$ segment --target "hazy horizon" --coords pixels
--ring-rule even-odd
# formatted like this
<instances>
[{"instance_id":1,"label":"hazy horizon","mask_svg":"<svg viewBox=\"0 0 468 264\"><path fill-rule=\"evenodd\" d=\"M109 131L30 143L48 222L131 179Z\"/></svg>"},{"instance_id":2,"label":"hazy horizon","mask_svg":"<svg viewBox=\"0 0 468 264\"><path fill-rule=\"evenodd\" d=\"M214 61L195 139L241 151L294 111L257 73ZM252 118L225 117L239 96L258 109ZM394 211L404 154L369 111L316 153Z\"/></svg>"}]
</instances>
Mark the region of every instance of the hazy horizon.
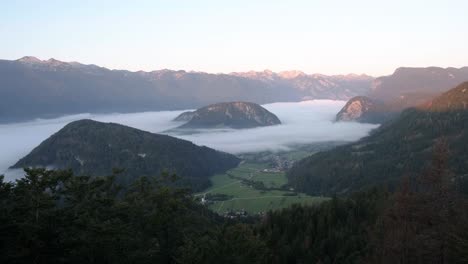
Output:
<instances>
[{"instance_id":1,"label":"hazy horizon","mask_svg":"<svg viewBox=\"0 0 468 264\"><path fill-rule=\"evenodd\" d=\"M234 72L211 72L199 71L187 69L176 69L166 68L143 70L132 70L121 68L118 69L108 68L104 66L93 63L85 63L78 61L66 61L59 58L42 58L32 55L26 55L19 58L13 59L6 59L0 58L0 60L6 60L13 61L21 59L27 57L33 57L38 59L42 61L46 61L50 59L61 61L67 63L80 63L84 65L93 65L111 70L120 70L132 72L134 73L143 71L144 72L163 71L165 70L177 72L178 71L182 71L190 73L204 73L217 75L220 74L224 74L229 75L243 73L256 72L260 73L269 71L277 74L287 72L301 72L307 75L312 75L339 76L350 76L348 75L365 76L375 78L392 75L398 68L430 68L432 67L445 69L452 68L463 68L468 67L468 63L466 66L454 67L450 66L446 67L442 67L437 65L430 65L418 67L414 66L408 66L402 65L396 68L388 74L384 75L372 75L365 73L346 72L334 74L325 74L321 72L306 72L300 69L293 69L278 71L274 71L270 69L256 70L250 70Z\"/></svg>"},{"instance_id":2,"label":"hazy horizon","mask_svg":"<svg viewBox=\"0 0 468 264\"><path fill-rule=\"evenodd\" d=\"M44 58L54 58L64 61L76 61L86 64L95 64L111 69L123 69L132 71L166 69L220 73L271 70L275 72L292 70L329 75L350 74L367 74L373 76L390 75L397 67L464 67L468 58L468 53L464 51L468 43L468 35L459 33L466 31L467 23L464 12L468 7L468 2L459 0L439 1L329 1L241 1L231 2L206 0L193 2L141 1L137 3L124 1L76 2L33 1L26 0L1 4L3 12L0 25L0 34L4 36L0 53L0 58L12 60L28 55Z\"/></svg>"}]
</instances>

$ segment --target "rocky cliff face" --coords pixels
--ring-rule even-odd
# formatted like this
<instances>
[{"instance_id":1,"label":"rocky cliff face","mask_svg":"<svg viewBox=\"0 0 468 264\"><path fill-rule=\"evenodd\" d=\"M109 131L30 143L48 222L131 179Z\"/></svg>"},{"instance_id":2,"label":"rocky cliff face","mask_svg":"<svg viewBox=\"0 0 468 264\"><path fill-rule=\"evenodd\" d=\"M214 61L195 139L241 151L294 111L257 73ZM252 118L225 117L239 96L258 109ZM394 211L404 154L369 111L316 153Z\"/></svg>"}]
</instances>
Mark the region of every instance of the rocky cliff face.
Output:
<instances>
[{"instance_id":1,"label":"rocky cliff face","mask_svg":"<svg viewBox=\"0 0 468 264\"><path fill-rule=\"evenodd\" d=\"M366 113L371 109L373 108L374 104L374 103L370 98L362 96L358 96L351 99L350 99L340 112L337 114L336 119L338 121L348 121L357 120L361 118Z\"/></svg>"},{"instance_id":2,"label":"rocky cliff face","mask_svg":"<svg viewBox=\"0 0 468 264\"><path fill-rule=\"evenodd\" d=\"M186 111L188 112L184 112L172 120L174 121L183 122L181 121L186 122L190 121L193 117L195 113L195 111Z\"/></svg>"},{"instance_id":3,"label":"rocky cliff face","mask_svg":"<svg viewBox=\"0 0 468 264\"><path fill-rule=\"evenodd\" d=\"M390 118L393 114L393 112L386 109L384 104L380 102L364 96L359 96L353 98L349 100L336 116L336 121L356 121L366 123L379 123L386 119Z\"/></svg>"},{"instance_id":4,"label":"rocky cliff face","mask_svg":"<svg viewBox=\"0 0 468 264\"><path fill-rule=\"evenodd\" d=\"M186 112L177 117L175 120L181 120L186 118L192 116L190 120L185 124L179 127L179 129L196 128L219 128L226 127L238 129L241 128L249 128L276 125L281 123L277 116L267 110L259 105L254 103L244 102L229 102L227 103L220 103L211 105L201 108L190 114Z\"/></svg>"}]
</instances>

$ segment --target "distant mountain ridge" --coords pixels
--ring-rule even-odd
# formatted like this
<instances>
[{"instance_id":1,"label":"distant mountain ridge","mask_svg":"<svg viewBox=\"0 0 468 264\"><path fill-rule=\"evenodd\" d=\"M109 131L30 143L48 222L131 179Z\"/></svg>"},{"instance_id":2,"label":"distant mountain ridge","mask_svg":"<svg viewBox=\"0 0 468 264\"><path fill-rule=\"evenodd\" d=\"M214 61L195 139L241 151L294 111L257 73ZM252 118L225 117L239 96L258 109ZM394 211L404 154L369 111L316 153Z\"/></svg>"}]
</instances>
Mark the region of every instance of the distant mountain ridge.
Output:
<instances>
[{"instance_id":1,"label":"distant mountain ridge","mask_svg":"<svg viewBox=\"0 0 468 264\"><path fill-rule=\"evenodd\" d=\"M400 67L391 75L377 78L373 81L371 91L368 96L375 99L389 102L397 100L407 104L402 106L415 106L424 102L429 99L449 90L463 82L468 81L468 67L456 68L451 67L447 68L433 67L420 68Z\"/></svg>"},{"instance_id":2,"label":"distant mountain ridge","mask_svg":"<svg viewBox=\"0 0 468 264\"><path fill-rule=\"evenodd\" d=\"M348 194L372 186L386 184L395 187L402 176L414 176L424 170L431 158L431 153L434 143L441 139L446 139L450 151L449 166L457 180L467 181L468 161L468 153L465 148L468 144L468 82L465 82L435 98L429 102L403 111L400 116L389 122L385 123L366 137L357 142L328 151L315 154L295 164L288 174L289 183L296 189L312 194Z\"/></svg>"},{"instance_id":3,"label":"distant mountain ridge","mask_svg":"<svg viewBox=\"0 0 468 264\"><path fill-rule=\"evenodd\" d=\"M209 177L217 173L221 173L238 165L240 159L230 154L214 150L207 147L198 146L188 141L165 135L155 134L114 123L104 123L91 120L80 120L68 124L59 131L44 141L27 155L14 164L13 168L50 166L60 169L71 169L77 174L97 176L103 176L112 174L113 167L126 170L118 176L118 181L125 184L131 183L135 178L143 176L158 176L164 171L175 173L180 176L182 185L191 187L195 190L202 190L210 185Z\"/></svg>"},{"instance_id":4,"label":"distant mountain ridge","mask_svg":"<svg viewBox=\"0 0 468 264\"><path fill-rule=\"evenodd\" d=\"M463 82L468 81L468 67L456 68L446 68L434 67L420 68L400 67L391 75L377 78L373 81L371 90L366 97L353 98L349 100L348 104L341 110L337 120L347 121L352 120L365 122L370 120L375 123L382 123L395 116L403 110L410 107L415 107L424 103ZM377 108L373 107L363 108L360 115L353 119L347 120L342 116L351 115L347 106L358 103L364 100L367 102L373 102L374 105L379 104Z\"/></svg>"},{"instance_id":5,"label":"distant mountain ridge","mask_svg":"<svg viewBox=\"0 0 468 264\"><path fill-rule=\"evenodd\" d=\"M219 74L166 70L146 72L141 71L133 72L122 70L111 70L94 65L88 65L75 62L63 62L55 59L41 60L30 55L14 61L0 60L0 122L11 122L36 118L43 118L87 112L96 113L127 112L192 109L219 102L246 101L262 104L275 102L298 101L309 99L335 99L346 100L354 96L369 93L373 77L352 75L342 76L309 75L299 72L271 73L270 77L266 78L267 71L254 74L241 73ZM265 77L259 78L263 73Z\"/></svg>"},{"instance_id":6,"label":"distant mountain ridge","mask_svg":"<svg viewBox=\"0 0 468 264\"><path fill-rule=\"evenodd\" d=\"M252 71L248 72L237 72L231 73L231 75L238 76L261 81L265 83L277 83L293 87L298 93L302 100L311 99L322 99L345 100L357 95L366 95L369 91L369 86L374 79L375 78L364 74L360 75L355 74L341 75L333 75L329 76L321 74L307 74L301 71L294 70L292 71L284 71L276 73L269 70L261 72Z\"/></svg>"},{"instance_id":7,"label":"distant mountain ridge","mask_svg":"<svg viewBox=\"0 0 468 264\"><path fill-rule=\"evenodd\" d=\"M177 121L187 121L187 123L180 126L178 129L185 129L189 128L193 129L202 128L232 128L236 129L245 128L250 128L282 124L278 117L261 106L257 104L248 102L226 102L209 105L192 112L184 112L174 119Z\"/></svg>"}]
</instances>

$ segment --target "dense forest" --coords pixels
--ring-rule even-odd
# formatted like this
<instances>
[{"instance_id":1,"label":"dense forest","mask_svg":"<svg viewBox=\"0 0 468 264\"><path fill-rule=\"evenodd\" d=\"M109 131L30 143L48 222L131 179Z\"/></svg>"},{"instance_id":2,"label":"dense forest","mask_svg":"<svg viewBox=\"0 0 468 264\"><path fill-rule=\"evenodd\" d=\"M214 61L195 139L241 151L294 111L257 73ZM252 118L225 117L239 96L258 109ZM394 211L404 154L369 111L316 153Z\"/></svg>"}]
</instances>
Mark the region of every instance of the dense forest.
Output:
<instances>
[{"instance_id":1,"label":"dense forest","mask_svg":"<svg viewBox=\"0 0 468 264\"><path fill-rule=\"evenodd\" d=\"M76 176L70 171L54 171L42 169L25 169L25 177L13 183L5 182L0 178L0 263L7 263L468 263L468 254L467 201L458 191L459 187L448 167L448 144L441 142L435 148L430 168L415 179L404 177L397 191L393 193L381 188L375 188L343 198L337 197L316 206L295 206L279 211L269 212L264 215L234 219L221 218L196 202L189 190L172 187L169 183L178 179L173 174L155 178L147 177L138 178L130 187L121 188L115 181L115 175L103 177Z\"/></svg>"},{"instance_id":2,"label":"dense forest","mask_svg":"<svg viewBox=\"0 0 468 264\"><path fill-rule=\"evenodd\" d=\"M84 176L74 176L71 171L52 171L41 169L26 170L26 177L13 184L0 181L0 263L215 263L219 261L227 263L259 263L264 256L259 253L267 251L264 245L247 225L238 223L229 225L222 219L196 203L186 189L167 187L166 181L172 181L172 176L167 176L159 180L144 177L137 180L132 186L125 190L121 189L115 182L115 177L92 178Z\"/></svg>"},{"instance_id":3,"label":"dense forest","mask_svg":"<svg viewBox=\"0 0 468 264\"><path fill-rule=\"evenodd\" d=\"M468 229L466 225L468 209L467 199L459 190L459 186L448 166L449 157L448 144L442 141L435 146L430 168L415 178L403 177L396 191L391 193L383 188L372 188L366 191L355 193L346 198L335 198L317 207L303 207L297 206L277 212L268 213L260 226L261 237L267 241L267 246L273 250L275 263L423 263L468 263Z\"/></svg>"},{"instance_id":4,"label":"dense forest","mask_svg":"<svg viewBox=\"0 0 468 264\"><path fill-rule=\"evenodd\" d=\"M75 174L82 174L94 176L111 174L114 168L125 169L115 177L119 184L128 185L140 176L158 175L163 172L174 173L180 176L179 186L190 187L198 192L210 186L210 176L235 167L239 164L240 159L233 155L203 146L197 146L191 142L166 135L152 133L114 123L106 123L85 119L72 122L44 141L27 155L18 161L13 167L18 168L37 166L50 166L60 169L72 169Z\"/></svg>"}]
</instances>

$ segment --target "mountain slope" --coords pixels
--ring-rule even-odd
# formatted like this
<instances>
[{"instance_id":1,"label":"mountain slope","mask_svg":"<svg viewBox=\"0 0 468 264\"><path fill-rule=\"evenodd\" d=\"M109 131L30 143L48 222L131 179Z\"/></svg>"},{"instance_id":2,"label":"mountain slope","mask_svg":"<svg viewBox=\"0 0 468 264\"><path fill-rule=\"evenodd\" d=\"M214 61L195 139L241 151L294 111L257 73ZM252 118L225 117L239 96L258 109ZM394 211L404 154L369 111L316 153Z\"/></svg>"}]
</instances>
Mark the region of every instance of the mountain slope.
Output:
<instances>
[{"instance_id":1,"label":"mountain slope","mask_svg":"<svg viewBox=\"0 0 468 264\"><path fill-rule=\"evenodd\" d=\"M349 193L366 187L385 183L392 185L396 184L402 175L413 175L423 170L431 155L431 149L435 141L442 138L446 138L451 152L450 165L456 176L466 175L468 170L468 153L466 149L468 142L468 110L466 106L468 102L468 81L417 108L409 109L403 112L400 117L380 127L369 136L355 143L337 148L333 150L316 154L295 164L288 174L288 178L292 186L297 189L312 194Z\"/></svg>"},{"instance_id":2,"label":"mountain slope","mask_svg":"<svg viewBox=\"0 0 468 264\"><path fill-rule=\"evenodd\" d=\"M186 122L190 121L193 117L195 113L195 111L186 111L188 112L184 112L173 119L173 121L182 122Z\"/></svg>"},{"instance_id":3,"label":"mountain slope","mask_svg":"<svg viewBox=\"0 0 468 264\"><path fill-rule=\"evenodd\" d=\"M277 116L267 110L258 104L246 102L230 102L226 103L220 103L207 106L199 109L193 112L185 112L178 116L175 120L181 120L185 118L190 117L189 121L185 124L179 127L179 129L196 128L217 128L226 127L239 129L240 128L252 128L256 127L276 125L281 123Z\"/></svg>"},{"instance_id":4,"label":"mountain slope","mask_svg":"<svg viewBox=\"0 0 468 264\"><path fill-rule=\"evenodd\" d=\"M163 70L148 72L133 72L122 70L111 70L94 65L86 65L75 62L64 62L53 59L42 60L32 57L25 57L15 61L0 60L0 122L11 122L20 120L87 112L97 113L150 111L198 108L207 105L224 101L248 101L261 104L282 101L298 101L309 98L324 99L347 99L369 91L372 78L356 79L343 76L307 76L290 79L279 77L271 81L241 74L211 74L200 72L194 72Z\"/></svg>"},{"instance_id":5,"label":"mountain slope","mask_svg":"<svg viewBox=\"0 0 468 264\"><path fill-rule=\"evenodd\" d=\"M150 176L157 176L164 170L175 173L182 177L182 183L190 186L197 190L201 190L209 185L209 177L216 173L223 172L237 165L240 160L235 156L208 148L195 145L191 142L164 135L154 134L117 124L100 122L89 120L80 120L69 124L46 140L14 165L15 168L34 166L52 166L56 168L70 168L77 174L106 175L110 174L113 168L121 168L126 170L119 177L119 181L127 183L138 177L145 175Z\"/></svg>"},{"instance_id":6,"label":"mountain slope","mask_svg":"<svg viewBox=\"0 0 468 264\"><path fill-rule=\"evenodd\" d=\"M349 100L336 116L336 121L356 121L366 123L380 123L384 119L389 117L394 113L386 111L385 106L383 103L364 96L358 96Z\"/></svg>"},{"instance_id":7,"label":"mountain slope","mask_svg":"<svg viewBox=\"0 0 468 264\"><path fill-rule=\"evenodd\" d=\"M377 78L373 82L371 91L368 97L388 102L398 100L403 107L415 106L429 99L449 90L459 84L468 80L468 67L458 68L441 68L437 67L417 68L402 67L397 69L392 75Z\"/></svg>"},{"instance_id":8,"label":"mountain slope","mask_svg":"<svg viewBox=\"0 0 468 264\"><path fill-rule=\"evenodd\" d=\"M383 102L377 111L373 108L363 109L362 115L372 115L377 123L382 123L392 118L406 108L417 106L435 97L461 83L468 80L468 67L460 68L441 68L437 67L417 68L411 68L406 67L399 68L391 75L377 78L373 81L371 90L367 97L374 102ZM360 116L351 120L360 121L364 121ZM353 103L352 99L347 103ZM342 112L347 110L343 107Z\"/></svg>"}]
</instances>

